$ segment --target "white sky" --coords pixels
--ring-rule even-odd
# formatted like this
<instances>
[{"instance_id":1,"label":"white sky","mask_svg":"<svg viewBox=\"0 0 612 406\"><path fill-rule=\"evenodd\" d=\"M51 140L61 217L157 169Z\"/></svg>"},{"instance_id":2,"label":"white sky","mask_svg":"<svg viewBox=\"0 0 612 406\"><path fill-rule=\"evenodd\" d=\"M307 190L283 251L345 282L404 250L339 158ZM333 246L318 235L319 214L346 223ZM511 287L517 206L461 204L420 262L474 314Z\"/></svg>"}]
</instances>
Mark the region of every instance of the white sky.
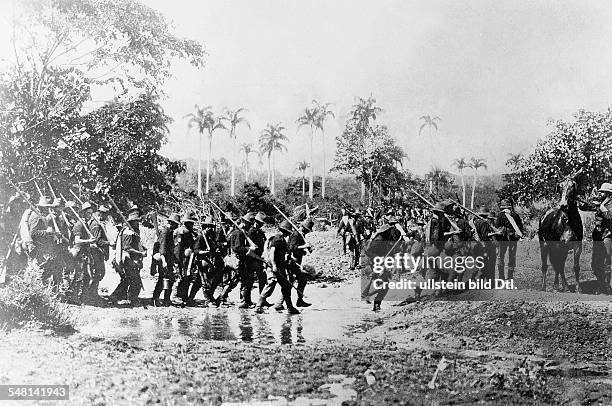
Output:
<instances>
[{"instance_id":1,"label":"white sky","mask_svg":"<svg viewBox=\"0 0 612 406\"><path fill-rule=\"evenodd\" d=\"M575 1L430 1L318 0L300 1L278 0L242 0L192 1L144 0L173 20L179 34L203 42L209 54L205 69L197 70L183 64L176 68L177 77L166 84L169 100L164 101L165 111L175 119L164 153L174 158L197 157L197 139L194 133L187 137L184 115L192 111L194 104L212 105L215 109L245 107L253 129L239 128L239 142L256 142L259 131L269 122L283 122L290 140L289 152L277 161L277 168L286 173L293 172L297 161L309 158L307 129L297 132L296 119L313 98L332 103L337 117L326 125L328 166L332 159L331 140L341 131L348 110L358 96L373 95L385 112L380 117L409 155L408 167L422 174L433 163L451 171L450 161L461 156L475 156L487 159L490 173L503 172L507 153L527 152L548 131L547 119L571 119L571 114L581 108L602 110L609 107L612 89L612 2L603 0ZM432 142L436 152L431 154L432 145L427 137L418 137L419 117L425 114L441 116L440 130ZM214 140L213 155L231 157L226 133L219 132ZM320 139L314 162L316 170L321 164Z\"/></svg>"}]
</instances>

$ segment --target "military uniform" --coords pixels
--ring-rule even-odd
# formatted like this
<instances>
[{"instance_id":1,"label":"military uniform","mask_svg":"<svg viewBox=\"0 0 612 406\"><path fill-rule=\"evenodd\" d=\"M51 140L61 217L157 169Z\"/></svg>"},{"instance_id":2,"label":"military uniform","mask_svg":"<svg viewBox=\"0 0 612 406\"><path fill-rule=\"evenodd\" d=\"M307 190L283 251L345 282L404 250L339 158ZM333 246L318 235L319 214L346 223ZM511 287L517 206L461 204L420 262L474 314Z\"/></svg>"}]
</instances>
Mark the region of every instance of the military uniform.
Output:
<instances>
[{"instance_id":1,"label":"military uniform","mask_svg":"<svg viewBox=\"0 0 612 406\"><path fill-rule=\"evenodd\" d=\"M177 296L185 303L189 302L190 294L189 289L192 284L193 297L201 285L201 280L196 267L194 266L195 258L192 259L195 242L198 235L196 231L192 227L195 222L195 218L191 215L187 215L182 219L183 225L176 230L175 247L175 256L177 259L177 266L180 279L177 288ZM192 223L186 227L185 223Z\"/></svg>"},{"instance_id":2,"label":"military uniform","mask_svg":"<svg viewBox=\"0 0 612 406\"><path fill-rule=\"evenodd\" d=\"M204 228L199 235L195 243L194 250L196 254L198 270L199 270L201 282L204 298L209 306L216 306L216 302L214 298L214 292L219 283L222 276L222 270L219 266L217 251L215 225L211 217L205 220Z\"/></svg>"},{"instance_id":3,"label":"military uniform","mask_svg":"<svg viewBox=\"0 0 612 406\"><path fill-rule=\"evenodd\" d=\"M257 247L254 251L255 254L259 256L263 256L265 246L266 238L265 234L261 228L261 226L265 219L265 215L263 213L259 213L255 218L255 224L249 230L247 234ZM255 258L247 257L247 267L253 270L258 284L258 289L260 294L265 286L267 278L263 262Z\"/></svg>"},{"instance_id":4,"label":"military uniform","mask_svg":"<svg viewBox=\"0 0 612 406\"><path fill-rule=\"evenodd\" d=\"M267 282L258 300L256 311L262 313L264 304L271 295L277 283L280 284L283 301L284 301L290 314L298 314L300 313L293 305L291 301L291 291L292 287L289 278L287 258L289 253L289 247L285 238L290 234L292 228L288 221L284 220L279 226L279 232L272 237L268 243L269 250L275 249L271 258L273 266L267 270ZM282 310L279 306L276 310Z\"/></svg>"},{"instance_id":5,"label":"military uniform","mask_svg":"<svg viewBox=\"0 0 612 406\"><path fill-rule=\"evenodd\" d=\"M158 253L160 257L159 264L157 267L158 273L158 278L153 293L153 298L155 304L163 291L164 293L164 305L171 305L171 293L175 278L175 269L176 259L174 249L174 233L180 221L179 215L175 214L170 217L168 226L163 228L160 233L158 239ZM166 265L164 268L161 259L162 255Z\"/></svg>"},{"instance_id":6,"label":"military uniform","mask_svg":"<svg viewBox=\"0 0 612 406\"><path fill-rule=\"evenodd\" d=\"M110 243L107 236L105 227L101 220L96 221L92 216L88 225L95 241L95 247L92 247L90 251L91 265L91 278L88 287L88 299L93 300L99 300L98 291L99 282L105 277L105 263L109 258L109 251ZM103 206L102 210L107 210Z\"/></svg>"},{"instance_id":7,"label":"military uniform","mask_svg":"<svg viewBox=\"0 0 612 406\"><path fill-rule=\"evenodd\" d=\"M120 283L111 296L121 298L126 297L133 304L137 303L140 291L142 288L142 282L140 274L143 264L143 256L141 252L142 249L140 237L137 233L137 228L133 231L128 227L124 227L120 233L122 249L122 262L123 276ZM136 215L130 215L127 221L133 221L140 218Z\"/></svg>"},{"instance_id":8,"label":"military uniform","mask_svg":"<svg viewBox=\"0 0 612 406\"><path fill-rule=\"evenodd\" d=\"M254 281L254 269L249 269L247 266L247 255L249 251L249 244L245 235L247 230L235 228L230 234L229 239L231 251L235 254L238 260L237 270L241 285L240 292L240 302L239 307L248 307L254 304L251 299L251 292ZM244 227L248 229L252 223L251 217L246 215L240 220L244 225Z\"/></svg>"},{"instance_id":9,"label":"military uniform","mask_svg":"<svg viewBox=\"0 0 612 406\"><path fill-rule=\"evenodd\" d=\"M504 268L504 263L506 252L508 253L508 269L507 278L512 280L516 264L516 254L518 242L520 236L516 231L512 225L506 214L512 217L518 228L521 233L523 232L523 224L518 214L511 210L510 204L506 201L500 202L500 211L495 222L495 227L501 230L501 234L497 236L499 250L497 264L499 279L506 279ZM506 210L510 210L509 214Z\"/></svg>"}]
</instances>

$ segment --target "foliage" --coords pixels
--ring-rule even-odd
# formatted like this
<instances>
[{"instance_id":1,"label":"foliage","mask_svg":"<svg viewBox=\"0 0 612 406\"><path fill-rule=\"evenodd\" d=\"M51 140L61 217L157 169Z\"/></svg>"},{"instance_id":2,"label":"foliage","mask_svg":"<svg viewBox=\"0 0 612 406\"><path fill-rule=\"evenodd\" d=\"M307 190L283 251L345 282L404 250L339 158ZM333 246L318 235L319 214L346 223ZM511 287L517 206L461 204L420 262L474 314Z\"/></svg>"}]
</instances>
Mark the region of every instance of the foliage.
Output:
<instances>
[{"instance_id":1,"label":"foliage","mask_svg":"<svg viewBox=\"0 0 612 406\"><path fill-rule=\"evenodd\" d=\"M609 152L612 147L612 109L604 112L590 112L582 110L575 114L573 121L567 122L561 120L551 123L553 127L551 133L539 141L532 153L518 160L509 160L509 165L516 165L515 170L506 177L507 183L499 193L504 196L513 196L516 201L528 203L541 198L551 198L556 196L556 185L562 180L582 168L586 174L581 182L583 190L587 187L597 186L604 181L609 181L612 174L612 157Z\"/></svg>"},{"instance_id":2,"label":"foliage","mask_svg":"<svg viewBox=\"0 0 612 406\"><path fill-rule=\"evenodd\" d=\"M39 94L53 79L52 65L63 69L74 65L96 84L104 85L113 82L127 91L129 86L140 89L157 87L171 76L171 62L178 58L187 60L196 67L203 67L205 53L201 44L195 41L174 36L171 25L159 12L134 0L27 0L20 3L19 15L14 19L13 38L15 53L15 62L19 71L36 72L40 80L34 88L33 98L37 98Z\"/></svg>"},{"instance_id":3,"label":"foliage","mask_svg":"<svg viewBox=\"0 0 612 406\"><path fill-rule=\"evenodd\" d=\"M25 270L11 277L10 281L7 285L0 288L0 327L9 329L24 326L32 323L47 328L64 331L73 331L72 318L65 304L61 303L58 295L49 285L45 285L38 276L42 272L39 267L28 266Z\"/></svg>"},{"instance_id":4,"label":"foliage","mask_svg":"<svg viewBox=\"0 0 612 406\"><path fill-rule=\"evenodd\" d=\"M161 14L135 1L101 0L28 0L19 3L21 14L14 19L13 34L14 61L0 78L0 168L4 170L1 176L25 184L25 188L34 193L34 188L27 182L33 178L62 184L63 191L75 184L85 196L109 190L143 206L151 204L170 188L176 174L183 170L183 164L162 157L157 153L166 141L168 118L159 107L160 86L170 75L170 65L177 58L185 59L197 67L202 66L204 53L201 44L174 36L170 25ZM115 99L107 105L92 111L84 104L90 100L93 87L106 85L107 90L114 85Z\"/></svg>"},{"instance_id":5,"label":"foliage","mask_svg":"<svg viewBox=\"0 0 612 406\"><path fill-rule=\"evenodd\" d=\"M344 132L336 137L337 147L333 171L353 174L369 188L371 200L374 191L379 197L385 189L401 187L403 181L403 174L398 168L405 156L404 150L396 144L395 139L391 137L386 126L374 124L377 113L382 110L375 105L376 101L371 96L368 100L360 99L359 104L355 105L345 126Z\"/></svg>"}]
</instances>

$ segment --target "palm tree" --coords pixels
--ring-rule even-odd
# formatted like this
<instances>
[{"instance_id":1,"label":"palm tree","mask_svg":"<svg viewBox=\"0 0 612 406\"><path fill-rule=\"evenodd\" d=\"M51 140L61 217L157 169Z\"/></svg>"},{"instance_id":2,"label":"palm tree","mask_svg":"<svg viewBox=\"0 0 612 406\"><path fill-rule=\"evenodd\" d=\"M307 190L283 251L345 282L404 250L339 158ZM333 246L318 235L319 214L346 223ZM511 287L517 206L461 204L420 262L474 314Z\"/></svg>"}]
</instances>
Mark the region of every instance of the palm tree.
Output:
<instances>
[{"instance_id":1,"label":"palm tree","mask_svg":"<svg viewBox=\"0 0 612 406\"><path fill-rule=\"evenodd\" d=\"M439 116L422 115L419 120L423 121L419 129L419 136L421 136L422 132L426 127L429 131L430 144L433 140L432 135L432 128L437 132L438 128L437 122L441 120ZM432 192L433 184L430 179L429 188L430 193ZM433 165L433 152L430 156L430 165ZM430 148L431 151L434 151L434 148Z\"/></svg>"},{"instance_id":2,"label":"palm tree","mask_svg":"<svg viewBox=\"0 0 612 406\"><path fill-rule=\"evenodd\" d=\"M297 170L301 172L302 172L302 194L304 197L305 193L305 173L306 169L311 165L306 161L305 160L303 161L299 161L297 164Z\"/></svg>"},{"instance_id":3,"label":"palm tree","mask_svg":"<svg viewBox=\"0 0 612 406\"><path fill-rule=\"evenodd\" d=\"M452 164L454 166L458 169L460 175L462 188L462 203L464 207L466 204L466 188L463 170L467 167L469 167L469 164L466 158L462 157L461 158L455 159Z\"/></svg>"},{"instance_id":4,"label":"palm tree","mask_svg":"<svg viewBox=\"0 0 612 406\"><path fill-rule=\"evenodd\" d=\"M313 99L313 104L315 104L315 107L318 112L316 127L320 129L322 137L322 153L323 167L322 174L321 197L323 198L325 197L326 177L326 167L325 156L326 152L325 145L325 138L324 123L328 116L335 118L334 112L330 110L331 103L327 103L321 104L317 101Z\"/></svg>"},{"instance_id":5,"label":"palm tree","mask_svg":"<svg viewBox=\"0 0 612 406\"><path fill-rule=\"evenodd\" d=\"M479 168L487 168L486 162L484 159L471 157L470 161L469 166L470 167L475 171L473 180L473 184L471 196L471 209L474 209L475 192L477 177L477 172Z\"/></svg>"},{"instance_id":6,"label":"palm tree","mask_svg":"<svg viewBox=\"0 0 612 406\"><path fill-rule=\"evenodd\" d=\"M202 140L204 133L207 128L206 122L207 118L207 112L212 108L209 106L202 108L200 108L196 103L195 108L196 112L188 114L183 118L189 118L188 123L188 129L196 127L199 133L198 160L197 186L199 197L202 193L202 179L201 175L202 149Z\"/></svg>"},{"instance_id":7,"label":"palm tree","mask_svg":"<svg viewBox=\"0 0 612 406\"><path fill-rule=\"evenodd\" d=\"M232 110L226 109L225 115L222 119L229 124L229 135L233 142L232 154L231 171L231 180L230 195L235 197L235 177L236 155L236 128L240 123L244 123L249 129L251 128L249 122L241 114L247 110L243 108L240 108L236 110Z\"/></svg>"},{"instance_id":8,"label":"palm tree","mask_svg":"<svg viewBox=\"0 0 612 406\"><path fill-rule=\"evenodd\" d=\"M239 151L244 153L245 155L245 182L248 183L249 179L249 155L254 152L253 146L252 143L242 143Z\"/></svg>"},{"instance_id":9,"label":"palm tree","mask_svg":"<svg viewBox=\"0 0 612 406\"><path fill-rule=\"evenodd\" d=\"M222 120L214 115L211 105L200 109L196 104L196 113L189 114L184 117L189 117L189 126L192 127L197 125L200 134L204 134L204 128L208 133L207 169L206 172L206 184L205 193L208 194L210 189L210 170L212 150L212 142L214 131L218 129L226 129L222 122ZM201 179L201 157L198 166L198 192L200 196L202 195ZM201 155L201 138L200 140L199 150Z\"/></svg>"},{"instance_id":10,"label":"palm tree","mask_svg":"<svg viewBox=\"0 0 612 406\"><path fill-rule=\"evenodd\" d=\"M268 154L269 182L269 186L273 196L275 193L275 151L286 151L287 149L283 142L288 140L287 136L282 132L286 129L279 123L275 125L269 124L262 132L259 139L260 145L260 150Z\"/></svg>"},{"instance_id":11,"label":"palm tree","mask_svg":"<svg viewBox=\"0 0 612 406\"><path fill-rule=\"evenodd\" d=\"M310 126L310 163L309 190L309 198L313 200L314 192L314 144L313 146L315 128L317 128L319 118L319 112L316 106L312 108L305 108L304 113L299 117L297 121L298 125L298 129L304 126Z\"/></svg>"}]
</instances>

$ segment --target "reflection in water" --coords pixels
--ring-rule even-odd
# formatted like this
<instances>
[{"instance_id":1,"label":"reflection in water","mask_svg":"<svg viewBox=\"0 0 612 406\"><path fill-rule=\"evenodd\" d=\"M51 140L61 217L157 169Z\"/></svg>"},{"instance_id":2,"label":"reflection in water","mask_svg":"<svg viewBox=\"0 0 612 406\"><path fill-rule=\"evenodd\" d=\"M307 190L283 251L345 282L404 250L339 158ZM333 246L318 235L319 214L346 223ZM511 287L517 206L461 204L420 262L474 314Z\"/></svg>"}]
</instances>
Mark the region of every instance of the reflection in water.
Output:
<instances>
[{"instance_id":1,"label":"reflection in water","mask_svg":"<svg viewBox=\"0 0 612 406\"><path fill-rule=\"evenodd\" d=\"M216 309L202 308L178 309L177 312L156 313L152 308L145 318L134 316L114 315L80 326L82 332L93 335L125 340L135 345L144 345L167 340L183 340L187 338L206 340L226 341L237 340L267 344L276 343L287 344L329 339L339 339L355 333L365 331L377 325L382 317L373 313L358 300L359 287L356 282L354 287L344 287L344 289L325 289L313 287L312 296L315 306L304 310L301 314L292 316L269 309L263 314L256 314L250 310L231 308L220 308ZM355 297L350 296L354 291Z\"/></svg>"},{"instance_id":2,"label":"reflection in water","mask_svg":"<svg viewBox=\"0 0 612 406\"><path fill-rule=\"evenodd\" d=\"M239 326L240 332L240 338L244 341L248 342L253 341L253 328L251 322L252 322L251 318L251 314L246 311L241 311Z\"/></svg>"}]
</instances>

